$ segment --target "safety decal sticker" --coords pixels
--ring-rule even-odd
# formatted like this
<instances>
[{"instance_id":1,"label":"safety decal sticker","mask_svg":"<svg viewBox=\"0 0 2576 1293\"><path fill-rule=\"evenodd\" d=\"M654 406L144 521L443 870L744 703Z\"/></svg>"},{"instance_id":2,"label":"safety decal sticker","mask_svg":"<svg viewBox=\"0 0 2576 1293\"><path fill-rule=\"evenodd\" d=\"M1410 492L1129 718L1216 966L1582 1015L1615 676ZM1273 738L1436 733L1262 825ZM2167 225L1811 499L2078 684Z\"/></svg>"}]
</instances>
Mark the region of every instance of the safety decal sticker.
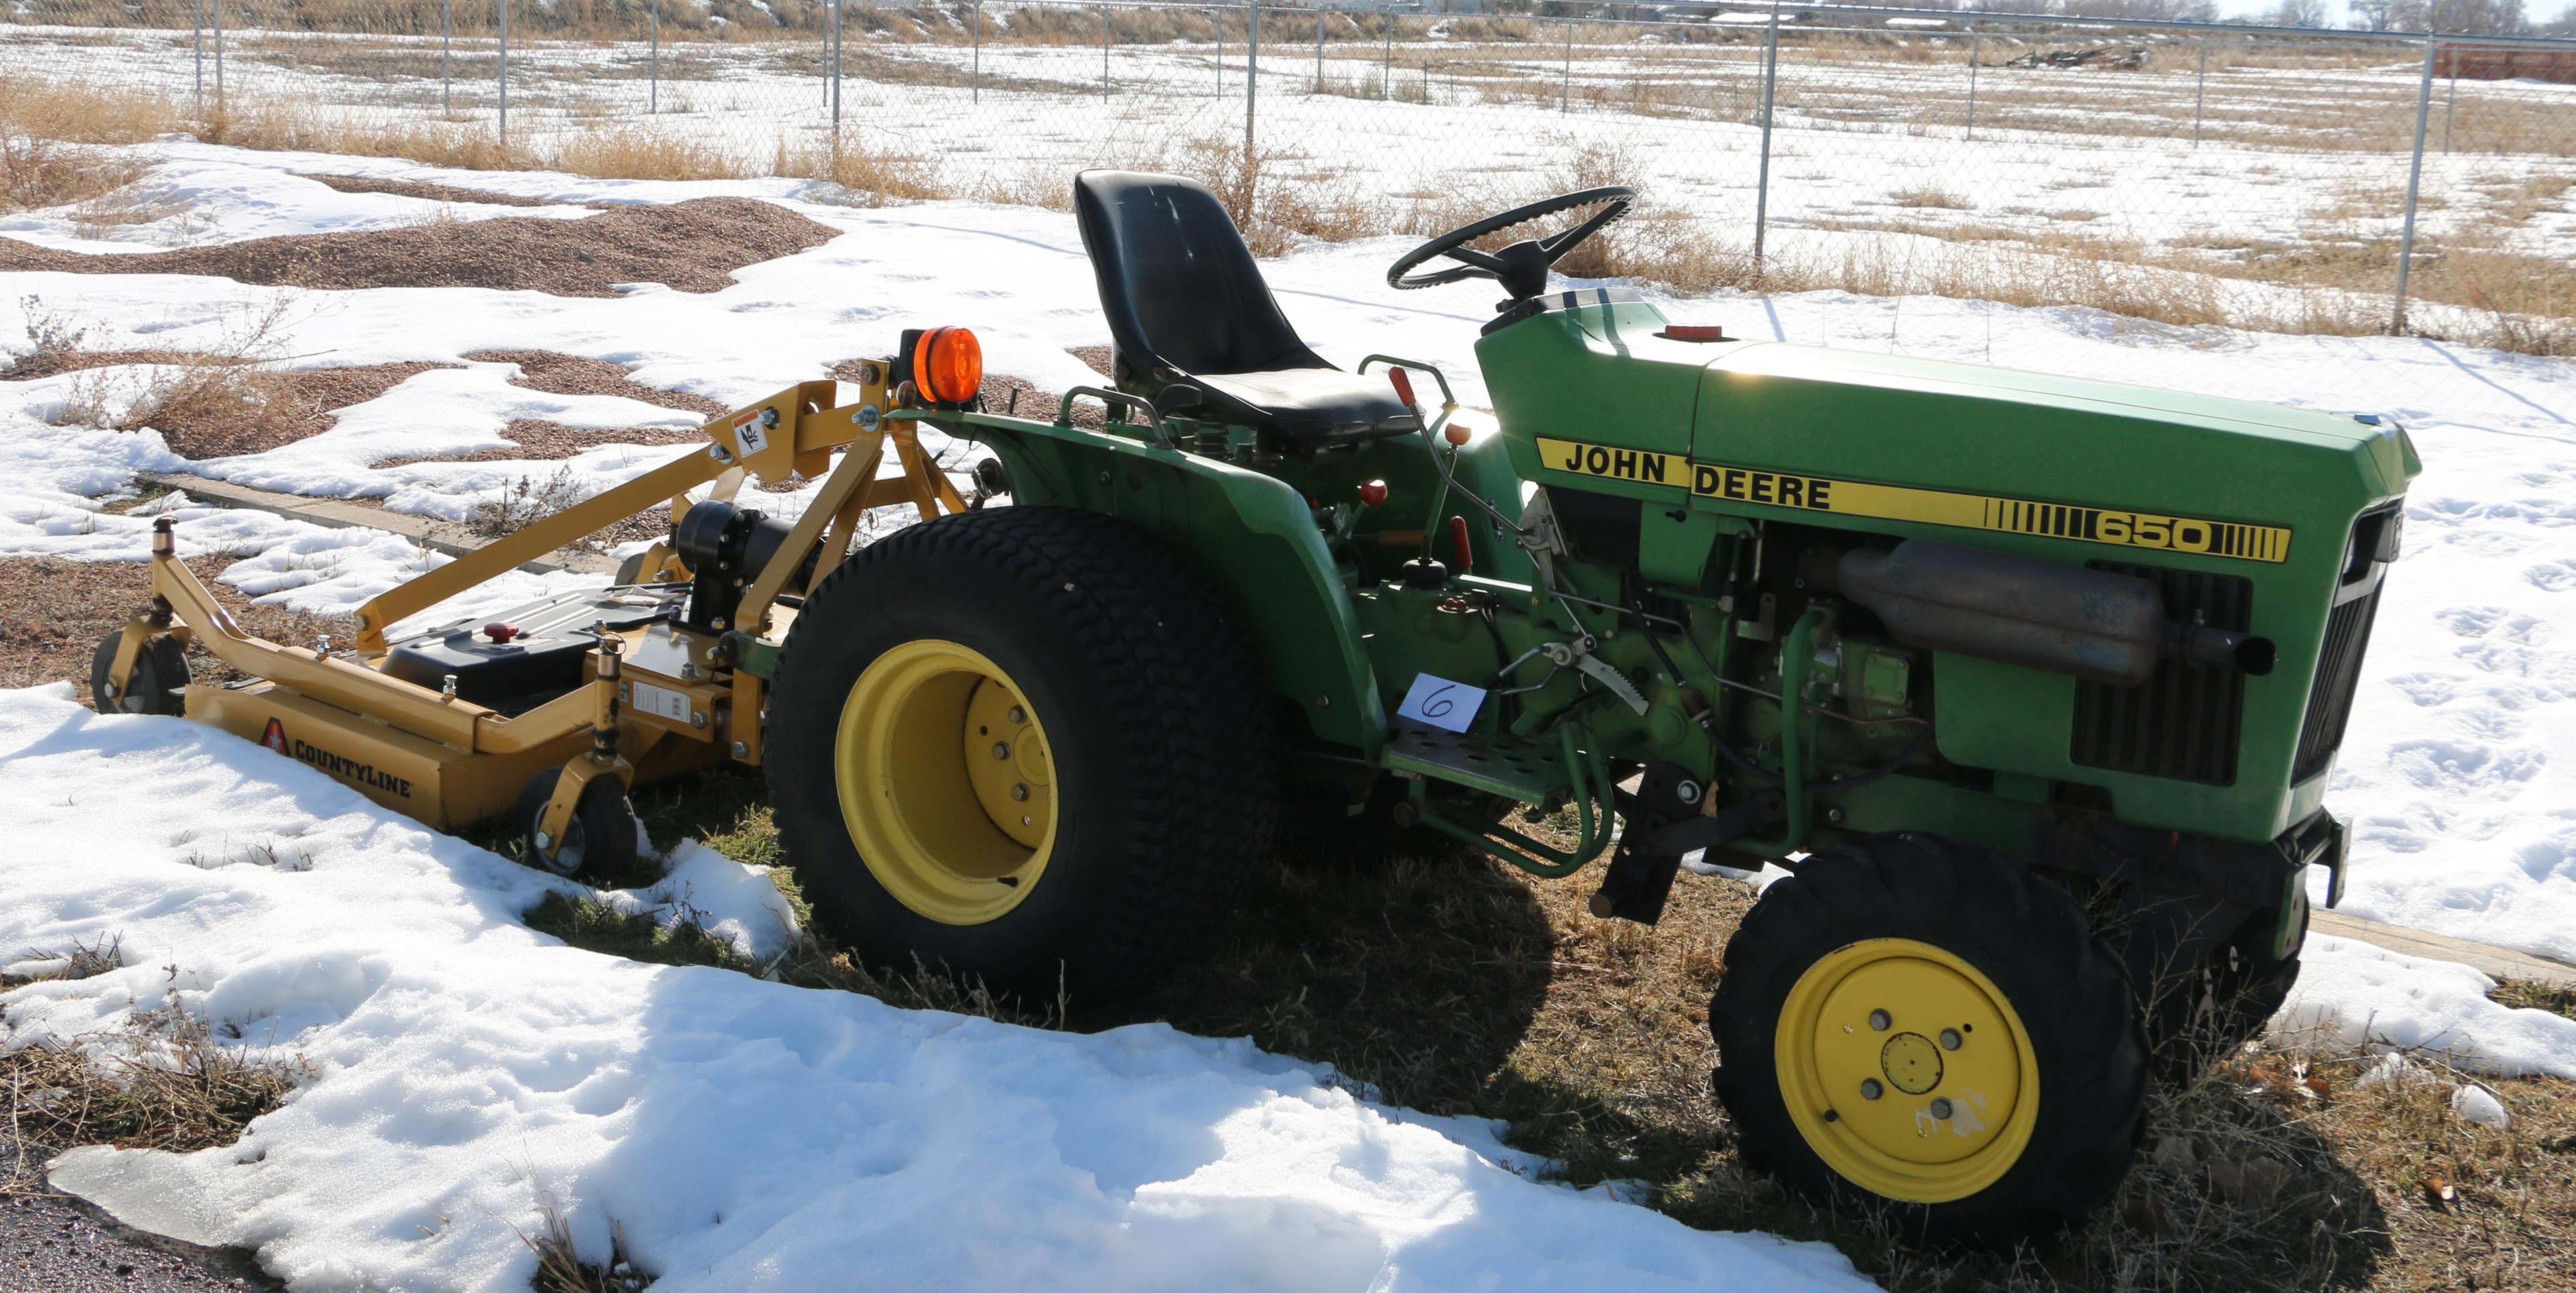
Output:
<instances>
[{"instance_id":1,"label":"safety decal sticker","mask_svg":"<svg viewBox=\"0 0 2576 1293\"><path fill-rule=\"evenodd\" d=\"M1682 487L1699 496L1789 508L2276 563L2287 561L2291 537L2290 528L1883 484L1691 461L1680 456L1540 437L1537 442L1542 465L1554 471L1636 483Z\"/></svg>"}]
</instances>

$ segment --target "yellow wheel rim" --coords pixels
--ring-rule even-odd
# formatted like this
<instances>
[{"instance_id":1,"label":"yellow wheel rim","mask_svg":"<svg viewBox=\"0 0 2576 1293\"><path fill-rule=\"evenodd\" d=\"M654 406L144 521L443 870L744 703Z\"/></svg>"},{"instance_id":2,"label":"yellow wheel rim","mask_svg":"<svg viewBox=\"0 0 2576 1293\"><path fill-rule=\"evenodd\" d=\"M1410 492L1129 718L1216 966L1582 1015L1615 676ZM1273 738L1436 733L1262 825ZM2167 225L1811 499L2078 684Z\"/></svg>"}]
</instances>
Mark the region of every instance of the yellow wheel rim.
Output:
<instances>
[{"instance_id":1,"label":"yellow wheel rim","mask_svg":"<svg viewBox=\"0 0 2576 1293\"><path fill-rule=\"evenodd\" d=\"M2022 1156L2039 1112L2040 1086L2034 1050L2013 1005L1982 972L1948 951L1913 939L1874 939L1848 945L1818 960L1792 985L1774 1035L1777 1075L1792 1121L1826 1165L1853 1184L1889 1199L1930 1204L1965 1198L1993 1184Z\"/></svg>"},{"instance_id":2,"label":"yellow wheel rim","mask_svg":"<svg viewBox=\"0 0 2576 1293\"><path fill-rule=\"evenodd\" d=\"M876 659L853 684L841 712L834 749L839 802L854 846L876 880L903 905L926 918L957 926L987 923L1012 910L1034 890L1047 865L1057 825L1054 764L1044 731L1024 692L989 657L952 641L921 639L899 644Z\"/></svg>"}]
</instances>

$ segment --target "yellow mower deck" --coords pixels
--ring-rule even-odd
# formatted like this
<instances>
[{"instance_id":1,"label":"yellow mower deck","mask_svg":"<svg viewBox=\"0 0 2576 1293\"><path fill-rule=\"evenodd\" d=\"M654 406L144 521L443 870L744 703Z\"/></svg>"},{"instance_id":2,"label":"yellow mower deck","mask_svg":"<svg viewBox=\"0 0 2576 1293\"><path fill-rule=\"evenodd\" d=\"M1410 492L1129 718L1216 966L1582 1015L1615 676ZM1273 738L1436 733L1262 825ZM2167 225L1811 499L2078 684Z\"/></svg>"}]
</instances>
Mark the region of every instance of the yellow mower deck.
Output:
<instances>
[{"instance_id":1,"label":"yellow mower deck","mask_svg":"<svg viewBox=\"0 0 2576 1293\"><path fill-rule=\"evenodd\" d=\"M109 697L125 695L144 644L158 634L201 645L248 680L186 687L183 714L308 763L381 803L440 829L456 829L507 812L531 778L550 768L563 769L537 830L559 840L589 782L610 775L629 785L727 761L760 764L766 681L731 658L745 643L774 650L795 613L776 599L806 592L846 556L864 513L875 507L911 504L925 520L967 504L923 453L912 421L891 419L891 364L866 363L858 402L837 406L838 382L809 381L706 423L707 452L689 455L537 522L381 594L359 609L354 650L286 646L248 634L176 556L172 522L157 524L152 555L152 610L127 623L107 673ZM580 687L512 715L384 673L388 626L667 499L677 520L692 489L712 484L712 497L730 500L747 476L774 483L830 472L777 556L750 578L731 622L697 630L662 619L623 630L603 629L584 663ZM693 577L670 543L659 543L641 558L637 582L669 586ZM799 558L822 544L810 579L799 584ZM889 444L899 473L879 476ZM641 684L651 704L635 704Z\"/></svg>"}]
</instances>

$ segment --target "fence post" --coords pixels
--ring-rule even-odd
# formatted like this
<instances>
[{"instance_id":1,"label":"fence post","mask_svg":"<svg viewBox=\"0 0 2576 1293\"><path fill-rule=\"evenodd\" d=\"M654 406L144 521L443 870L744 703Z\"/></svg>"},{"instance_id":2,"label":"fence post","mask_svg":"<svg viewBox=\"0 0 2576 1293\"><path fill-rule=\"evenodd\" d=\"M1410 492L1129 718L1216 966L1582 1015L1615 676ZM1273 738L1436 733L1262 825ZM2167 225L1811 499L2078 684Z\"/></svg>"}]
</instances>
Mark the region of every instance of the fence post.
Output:
<instances>
[{"instance_id":1,"label":"fence post","mask_svg":"<svg viewBox=\"0 0 2576 1293\"><path fill-rule=\"evenodd\" d=\"M1102 27L1101 51L1102 55L1102 96L1105 101L1111 94L1111 16L1109 6L1104 3L1100 8Z\"/></svg>"},{"instance_id":2,"label":"fence post","mask_svg":"<svg viewBox=\"0 0 2576 1293\"><path fill-rule=\"evenodd\" d=\"M1315 94L1321 96L1324 92L1324 48L1326 15L1324 10L1317 9L1315 56Z\"/></svg>"},{"instance_id":3,"label":"fence post","mask_svg":"<svg viewBox=\"0 0 2576 1293\"><path fill-rule=\"evenodd\" d=\"M2195 94L2195 106L2192 147L2195 151L2201 142L2205 92L2207 53L2206 38L2198 40L2198 69Z\"/></svg>"},{"instance_id":4,"label":"fence post","mask_svg":"<svg viewBox=\"0 0 2576 1293\"><path fill-rule=\"evenodd\" d=\"M1754 267L1757 278L1763 273L1767 224L1768 175L1771 151L1778 51L1778 7L1773 5L1768 22L1764 60L1764 79L1761 112L1760 158L1757 184L1757 206L1753 248Z\"/></svg>"},{"instance_id":5,"label":"fence post","mask_svg":"<svg viewBox=\"0 0 2576 1293\"><path fill-rule=\"evenodd\" d=\"M838 159L841 112L842 72L842 0L829 0L831 8L830 47L830 105L834 160Z\"/></svg>"},{"instance_id":6,"label":"fence post","mask_svg":"<svg viewBox=\"0 0 2576 1293\"><path fill-rule=\"evenodd\" d=\"M1245 199L1248 209L1255 172L1253 164L1255 153L1255 116L1258 83L1257 64L1258 54L1259 0L1251 0L1247 5L1248 15L1247 66L1245 117L1245 163L1246 185Z\"/></svg>"},{"instance_id":7,"label":"fence post","mask_svg":"<svg viewBox=\"0 0 2576 1293\"><path fill-rule=\"evenodd\" d=\"M972 9L972 60L970 78L970 101L980 104L980 54L981 18L981 0L977 0Z\"/></svg>"},{"instance_id":8,"label":"fence post","mask_svg":"<svg viewBox=\"0 0 2576 1293\"><path fill-rule=\"evenodd\" d=\"M1384 61L1382 70L1381 101L1391 98L1391 67L1395 17L1391 10L1381 10L1386 22L1385 33L1386 37Z\"/></svg>"},{"instance_id":9,"label":"fence post","mask_svg":"<svg viewBox=\"0 0 2576 1293\"><path fill-rule=\"evenodd\" d=\"M1573 23L1569 18L1563 26L1563 60L1561 68L1560 101L1560 114L1570 113L1570 78Z\"/></svg>"},{"instance_id":10,"label":"fence post","mask_svg":"<svg viewBox=\"0 0 2576 1293\"><path fill-rule=\"evenodd\" d=\"M659 51L658 26L659 0L652 0L649 6L650 28L648 101L648 114L658 114L658 57Z\"/></svg>"},{"instance_id":11,"label":"fence post","mask_svg":"<svg viewBox=\"0 0 2576 1293\"><path fill-rule=\"evenodd\" d=\"M1972 36L1966 120L1966 139L1972 142L1976 113L1979 60L1982 38L1980 34Z\"/></svg>"},{"instance_id":12,"label":"fence post","mask_svg":"<svg viewBox=\"0 0 2576 1293\"><path fill-rule=\"evenodd\" d=\"M442 117L452 117L452 0L441 0L441 101Z\"/></svg>"},{"instance_id":13,"label":"fence post","mask_svg":"<svg viewBox=\"0 0 2576 1293\"><path fill-rule=\"evenodd\" d=\"M193 64L192 111L201 116L204 112L204 24L202 0L192 0L192 46Z\"/></svg>"},{"instance_id":14,"label":"fence post","mask_svg":"<svg viewBox=\"0 0 2576 1293\"><path fill-rule=\"evenodd\" d=\"M2459 54L2455 48L2446 89L2445 122L2442 150L2447 157L2452 151L2452 129L2455 112Z\"/></svg>"},{"instance_id":15,"label":"fence post","mask_svg":"<svg viewBox=\"0 0 2576 1293\"><path fill-rule=\"evenodd\" d=\"M222 0L213 0L213 23L215 66L215 95L216 113L221 116L226 110L225 81L224 36Z\"/></svg>"},{"instance_id":16,"label":"fence post","mask_svg":"<svg viewBox=\"0 0 2576 1293\"><path fill-rule=\"evenodd\" d=\"M498 70L497 74L498 106L497 126L499 143L505 158L508 150L507 133L507 67L509 40L509 0L498 0Z\"/></svg>"},{"instance_id":17,"label":"fence post","mask_svg":"<svg viewBox=\"0 0 2576 1293\"><path fill-rule=\"evenodd\" d=\"M2392 335L2405 332L2408 285L2424 156L2437 42L2429 36L2425 43L2424 61L2419 86L2418 112L2405 206L2391 327Z\"/></svg>"}]
</instances>

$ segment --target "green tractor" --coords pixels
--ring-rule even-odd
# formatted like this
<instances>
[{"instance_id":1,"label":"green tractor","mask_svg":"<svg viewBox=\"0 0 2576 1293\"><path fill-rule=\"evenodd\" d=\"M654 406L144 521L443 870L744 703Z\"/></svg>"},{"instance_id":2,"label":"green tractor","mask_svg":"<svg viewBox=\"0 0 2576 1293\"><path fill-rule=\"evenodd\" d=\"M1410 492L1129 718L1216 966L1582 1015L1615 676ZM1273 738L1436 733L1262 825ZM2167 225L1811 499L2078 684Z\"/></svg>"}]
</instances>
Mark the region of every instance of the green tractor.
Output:
<instances>
[{"instance_id":1,"label":"green tractor","mask_svg":"<svg viewBox=\"0 0 2576 1293\"><path fill-rule=\"evenodd\" d=\"M2124 386L1733 338L1614 287L1548 292L1551 266L1628 210L1632 190L1593 188L1502 213L1421 244L1388 270L1399 289L1489 279L1505 296L1476 346L1500 434L1470 434L1435 366L1377 355L1344 373L1299 340L1217 198L1177 177L1090 171L1074 191L1114 344L1114 387L1076 388L1045 422L986 410L978 345L964 328L914 332L854 383L808 382L708 423L709 445L394 588L359 610L354 648L285 646L246 634L179 558L170 519L155 524L151 606L100 644L90 683L100 709L185 716L260 743L443 829L515 812L528 859L566 874L613 872L637 850L628 786L726 762L765 769L781 842L819 921L878 963L930 962L1029 998L1106 1002L1188 971L1281 833L1356 850L1405 832L1475 848L1543 879L1569 878L1606 854L1589 907L1599 918L1657 922L1679 872L1784 868L1734 934L1708 1018L1722 1060L1712 1079L1748 1162L1813 1195L1891 1211L1913 1235L2002 1243L2064 1227L2114 1191L2137 1145L2150 1071L2180 1071L2262 1027L2296 979L2313 866L2338 896L2347 834L2322 804L2418 457L2395 424ZM667 499L676 528L612 586L389 637L392 626L533 556ZM793 524L732 502L746 477L826 479ZM986 447L971 502L927 458L922 426ZM924 521L852 551L868 511L901 502ZM245 676L191 684L190 642ZM1561 220L1557 233L1495 246L1507 230ZM1079 399L1108 406L1100 426L1076 425Z\"/></svg>"},{"instance_id":2,"label":"green tractor","mask_svg":"<svg viewBox=\"0 0 2576 1293\"><path fill-rule=\"evenodd\" d=\"M1666 317L1625 288L1547 291L1550 266L1627 210L1630 189L1589 189L1499 214L1416 247L1388 271L1399 289L1489 279L1505 296L1476 345L1500 434L1467 435L1437 368L1379 355L1345 373L1300 342L1216 197L1172 176L1091 171L1074 194L1114 342L1115 388L1075 390L1049 422L983 412L952 345L909 339L889 411L990 449L979 478L1013 503L927 521L860 550L811 592L776 663L767 767L784 847L821 918L870 956L927 959L1016 991L1099 1000L1184 972L1279 832L1346 839L1429 830L1551 880L1608 855L1589 903L1596 916L1655 923L1680 870L1785 868L1734 934L1708 1018L1722 1058L1713 1080L1749 1162L1807 1193L1893 1208L1916 1235L2000 1242L2057 1229L2105 1200L2132 1159L2151 1070L2259 1029L2295 980L2314 866L2338 889L2347 832L2321 805L2418 457L2394 423L1971 366L1740 339ZM1503 230L1554 220L1561 231L1486 251ZM1079 398L1109 405L1105 430L1073 425Z\"/></svg>"}]
</instances>

